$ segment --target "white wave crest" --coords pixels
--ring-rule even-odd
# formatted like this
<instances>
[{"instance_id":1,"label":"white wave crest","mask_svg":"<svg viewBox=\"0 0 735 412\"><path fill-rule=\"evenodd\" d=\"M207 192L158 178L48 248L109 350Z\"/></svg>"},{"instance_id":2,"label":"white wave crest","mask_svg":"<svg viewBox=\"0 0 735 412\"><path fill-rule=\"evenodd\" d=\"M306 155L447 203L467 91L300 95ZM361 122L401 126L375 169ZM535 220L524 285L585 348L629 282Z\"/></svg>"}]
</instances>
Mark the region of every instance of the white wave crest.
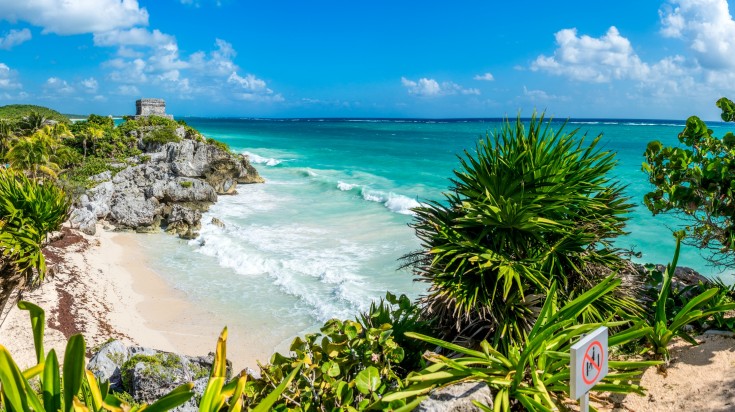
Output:
<instances>
[{"instance_id":1,"label":"white wave crest","mask_svg":"<svg viewBox=\"0 0 735 412\"><path fill-rule=\"evenodd\" d=\"M408 215L414 215L413 208L420 207L421 203L414 199L406 196L390 192L388 193L366 189L362 189L362 196L364 200L381 203L389 210L396 213Z\"/></svg>"},{"instance_id":2,"label":"white wave crest","mask_svg":"<svg viewBox=\"0 0 735 412\"><path fill-rule=\"evenodd\" d=\"M341 181L338 181L337 184L337 188L342 191L349 191L360 185L354 184L352 184Z\"/></svg>"},{"instance_id":3,"label":"white wave crest","mask_svg":"<svg viewBox=\"0 0 735 412\"><path fill-rule=\"evenodd\" d=\"M263 157L254 153L248 151L244 151L243 154L247 156L252 163L259 164L263 164L267 166L274 166L279 165L283 161L278 159L272 158Z\"/></svg>"}]
</instances>

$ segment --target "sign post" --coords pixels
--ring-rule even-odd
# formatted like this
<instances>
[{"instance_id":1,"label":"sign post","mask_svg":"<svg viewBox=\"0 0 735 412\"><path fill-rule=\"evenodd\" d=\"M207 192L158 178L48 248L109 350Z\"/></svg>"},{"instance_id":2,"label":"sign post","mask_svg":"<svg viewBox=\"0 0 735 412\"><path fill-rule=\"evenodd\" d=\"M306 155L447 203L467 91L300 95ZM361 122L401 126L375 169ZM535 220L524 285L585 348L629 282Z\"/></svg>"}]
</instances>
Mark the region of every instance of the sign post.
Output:
<instances>
[{"instance_id":1,"label":"sign post","mask_svg":"<svg viewBox=\"0 0 735 412\"><path fill-rule=\"evenodd\" d=\"M583 398L580 401L580 412L589 412L589 390L607 375L608 371L608 328L602 326L584 337L578 342L571 347L570 368L570 393L573 399Z\"/></svg>"}]
</instances>

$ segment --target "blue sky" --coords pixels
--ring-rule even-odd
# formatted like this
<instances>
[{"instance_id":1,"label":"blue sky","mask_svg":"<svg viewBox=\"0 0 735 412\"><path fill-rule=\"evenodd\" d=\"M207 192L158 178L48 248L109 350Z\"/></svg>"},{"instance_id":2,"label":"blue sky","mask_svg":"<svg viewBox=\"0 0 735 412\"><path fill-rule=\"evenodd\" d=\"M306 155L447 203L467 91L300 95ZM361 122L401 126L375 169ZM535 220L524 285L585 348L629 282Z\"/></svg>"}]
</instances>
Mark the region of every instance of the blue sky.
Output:
<instances>
[{"instance_id":1,"label":"blue sky","mask_svg":"<svg viewBox=\"0 0 735 412\"><path fill-rule=\"evenodd\" d=\"M697 114L710 120L718 117L713 101L722 96L735 97L735 24L730 9L735 1L717 0L512 2L467 0L460 2L380 0L367 1L107 0L0 0L0 104L25 103L45 105L67 113L123 114L134 112L134 100L141 97L160 97L166 99L169 112L182 116L307 117L492 117L529 113L536 108L558 117L655 118L678 119Z\"/></svg>"}]
</instances>

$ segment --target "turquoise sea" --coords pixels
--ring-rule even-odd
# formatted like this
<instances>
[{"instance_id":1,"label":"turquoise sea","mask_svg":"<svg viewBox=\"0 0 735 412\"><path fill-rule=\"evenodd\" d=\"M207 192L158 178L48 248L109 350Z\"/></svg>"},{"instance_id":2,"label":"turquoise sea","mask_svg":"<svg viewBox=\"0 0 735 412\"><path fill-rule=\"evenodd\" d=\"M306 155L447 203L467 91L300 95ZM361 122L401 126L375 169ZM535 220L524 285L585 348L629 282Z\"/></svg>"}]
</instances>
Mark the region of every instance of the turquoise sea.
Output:
<instances>
[{"instance_id":1,"label":"turquoise sea","mask_svg":"<svg viewBox=\"0 0 735 412\"><path fill-rule=\"evenodd\" d=\"M258 330L259 343L275 347L333 317L351 318L387 291L418 296L426 287L413 281L409 272L397 270L401 256L420 247L410 227L411 208L426 200L441 200L454 168L458 166L457 155L474 148L477 141L500 127L500 120L465 120L239 119L186 118L187 122L205 135L228 143L235 151L248 154L267 184L240 186L235 196L224 196L205 214L200 238L187 242L166 235L141 237L141 244L149 251L153 268L198 304L230 321L230 329ZM650 187L641 168L646 143L657 138L667 144L678 144L676 137L685 121L571 120L565 129L593 136L603 133L602 147L617 153L619 163L614 176L627 185L627 192L637 206L626 227L630 234L616 242L618 246L642 252L641 262L665 263L672 257L674 241L670 230L680 222L670 217L652 217L641 201ZM685 249L679 264L692 267L708 276L723 275L715 268L707 267L696 250ZM718 137L729 127L724 124L710 123ZM209 223L214 216L226 223L224 230Z\"/></svg>"}]
</instances>

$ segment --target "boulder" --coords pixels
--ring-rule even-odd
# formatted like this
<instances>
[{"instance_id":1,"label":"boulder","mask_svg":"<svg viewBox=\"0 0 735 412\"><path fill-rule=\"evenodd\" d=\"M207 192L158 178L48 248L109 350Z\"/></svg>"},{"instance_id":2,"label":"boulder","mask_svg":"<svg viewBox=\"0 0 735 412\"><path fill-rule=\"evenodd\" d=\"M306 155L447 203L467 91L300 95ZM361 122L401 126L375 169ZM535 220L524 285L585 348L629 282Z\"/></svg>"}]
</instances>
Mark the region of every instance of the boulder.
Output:
<instances>
[{"instance_id":1,"label":"boulder","mask_svg":"<svg viewBox=\"0 0 735 412\"><path fill-rule=\"evenodd\" d=\"M119 226L132 229L147 229L159 223L161 219L160 212L160 205L156 197L146 198L143 192L138 189L131 189L117 192L112 196L112 204L109 217Z\"/></svg>"},{"instance_id":2,"label":"boulder","mask_svg":"<svg viewBox=\"0 0 735 412\"><path fill-rule=\"evenodd\" d=\"M110 212L110 204L115 188L114 184L110 181L106 181L88 190L86 194L82 196L80 200L83 206L92 211L98 219L105 218Z\"/></svg>"},{"instance_id":3,"label":"boulder","mask_svg":"<svg viewBox=\"0 0 735 412\"><path fill-rule=\"evenodd\" d=\"M493 409L493 395L487 384L483 382L466 382L437 389L430 392L429 397L423 401L416 407L415 411L420 412L469 412L480 411L471 401L477 401Z\"/></svg>"},{"instance_id":4,"label":"boulder","mask_svg":"<svg viewBox=\"0 0 735 412\"><path fill-rule=\"evenodd\" d=\"M240 161L241 165L245 172L238 177L237 182L243 184L264 183L265 181L259 174L249 161L249 156L241 155Z\"/></svg>"},{"instance_id":5,"label":"boulder","mask_svg":"<svg viewBox=\"0 0 735 412\"><path fill-rule=\"evenodd\" d=\"M126 347L121 341L113 341L105 344L94 354L88 365L88 369L93 372L99 381L109 380L113 391L118 392L124 391L130 394L136 402L141 402L151 403L182 384L188 382L193 382L196 395L176 411L197 411L197 399L201 398L208 381L208 376L214 362L214 354L210 353L206 356L192 357L136 346ZM232 363L228 360L226 376L228 380L232 373Z\"/></svg>"},{"instance_id":6,"label":"boulder","mask_svg":"<svg viewBox=\"0 0 735 412\"><path fill-rule=\"evenodd\" d=\"M188 202L195 202L214 203L217 199L217 194L214 188L204 181L196 179L182 178L173 178L175 179L164 181L157 181L144 190L147 197L154 197L163 203Z\"/></svg>"},{"instance_id":7,"label":"boulder","mask_svg":"<svg viewBox=\"0 0 735 412\"><path fill-rule=\"evenodd\" d=\"M166 232L176 234L185 239L193 239L198 236L198 232L201 228L201 211L187 207L176 203L172 208L170 213L168 214Z\"/></svg>"},{"instance_id":8,"label":"boulder","mask_svg":"<svg viewBox=\"0 0 735 412\"><path fill-rule=\"evenodd\" d=\"M72 228L77 229L89 235L94 235L96 232L97 217L93 211L85 207L80 208L76 208L71 211L69 218L69 222Z\"/></svg>"},{"instance_id":9,"label":"boulder","mask_svg":"<svg viewBox=\"0 0 735 412\"><path fill-rule=\"evenodd\" d=\"M225 224L219 219L215 217L213 217L210 223L215 226L221 228L225 229Z\"/></svg>"}]
</instances>

